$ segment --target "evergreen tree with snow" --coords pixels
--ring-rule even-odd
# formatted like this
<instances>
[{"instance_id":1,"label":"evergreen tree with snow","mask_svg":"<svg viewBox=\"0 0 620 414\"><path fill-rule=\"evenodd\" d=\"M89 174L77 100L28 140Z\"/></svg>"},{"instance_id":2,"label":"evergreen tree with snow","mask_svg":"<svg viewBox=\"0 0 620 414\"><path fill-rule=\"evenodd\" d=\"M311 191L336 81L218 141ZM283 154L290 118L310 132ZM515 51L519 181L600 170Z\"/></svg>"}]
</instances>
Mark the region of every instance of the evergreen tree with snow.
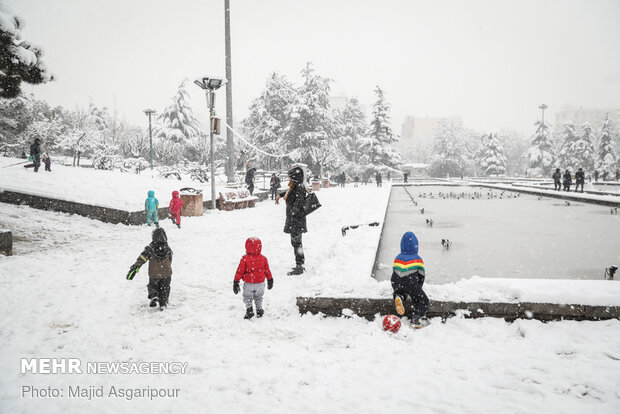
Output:
<instances>
[{"instance_id":1,"label":"evergreen tree with snow","mask_svg":"<svg viewBox=\"0 0 620 414\"><path fill-rule=\"evenodd\" d=\"M359 148L362 155L361 160L369 169L378 170L382 169L386 167L391 168L397 167L401 162L400 154L390 146L399 140L392 130L390 120L390 105L386 102L383 90L378 85L375 90L376 100L373 106L372 118L368 137L363 138L359 140Z\"/></svg>"},{"instance_id":2,"label":"evergreen tree with snow","mask_svg":"<svg viewBox=\"0 0 620 414\"><path fill-rule=\"evenodd\" d=\"M242 121L243 134L253 145L270 154L281 154L284 145L285 129L288 123L287 113L289 106L297 99L297 92L293 84L283 75L273 72L267 80L265 88L259 97L252 101L249 110L249 116ZM248 146L249 157L255 156L258 162L262 163L266 168L271 169L275 166L278 159L253 150Z\"/></svg>"},{"instance_id":3,"label":"evergreen tree with snow","mask_svg":"<svg viewBox=\"0 0 620 414\"><path fill-rule=\"evenodd\" d=\"M549 133L550 123L538 121L535 123L536 129L528 152L529 166L529 174L536 175L545 176L549 175L554 167L554 157L553 144Z\"/></svg>"},{"instance_id":4,"label":"evergreen tree with snow","mask_svg":"<svg viewBox=\"0 0 620 414\"><path fill-rule=\"evenodd\" d=\"M339 114L340 134L340 138L337 145L350 163L357 164L359 151L358 147L361 141L367 134L368 128L366 122L366 118L362 110L358 99L354 97L347 100L343 111Z\"/></svg>"},{"instance_id":5,"label":"evergreen tree with snow","mask_svg":"<svg viewBox=\"0 0 620 414\"><path fill-rule=\"evenodd\" d=\"M579 154L576 145L579 138L577 128L573 122L565 122L563 125L563 129L560 135L560 146L557 153L557 163L561 170L568 169L572 172L575 172L581 165Z\"/></svg>"},{"instance_id":6,"label":"evergreen tree with snow","mask_svg":"<svg viewBox=\"0 0 620 414\"><path fill-rule=\"evenodd\" d=\"M42 59L43 52L40 48L23 40L21 32L24 25L22 20L15 16L0 3L0 98L16 98L21 92L21 83L38 84L47 82L53 79Z\"/></svg>"},{"instance_id":7,"label":"evergreen tree with snow","mask_svg":"<svg viewBox=\"0 0 620 414\"><path fill-rule=\"evenodd\" d=\"M200 126L188 102L188 94L186 88L186 79L181 82L178 88L170 103L161 114L158 115L153 134L155 143L156 152L161 161L167 164L173 164L179 162L183 157L186 149L192 139L199 136Z\"/></svg>"},{"instance_id":8,"label":"evergreen tree with snow","mask_svg":"<svg viewBox=\"0 0 620 414\"><path fill-rule=\"evenodd\" d=\"M498 175L506 173L506 159L505 152L497 137L497 133L490 133L483 142L482 153L480 164L482 170L485 175Z\"/></svg>"},{"instance_id":9,"label":"evergreen tree with snow","mask_svg":"<svg viewBox=\"0 0 620 414\"><path fill-rule=\"evenodd\" d=\"M596 158L596 153L594 145L595 135L589 122L585 122L581 127L582 133L574 145L575 155L578 161L577 168L582 168L584 172L593 172Z\"/></svg>"},{"instance_id":10,"label":"evergreen tree with snow","mask_svg":"<svg viewBox=\"0 0 620 414\"><path fill-rule=\"evenodd\" d=\"M335 134L336 130L335 119L329 103L330 84L331 80L320 76L316 74L310 61L301 72L304 82L299 89L292 103L288 108L287 115L288 123L284 130L286 152L296 151L291 155L291 160L307 164L315 173L321 171L325 167L334 167L343 159L335 141Z\"/></svg>"},{"instance_id":11,"label":"evergreen tree with snow","mask_svg":"<svg viewBox=\"0 0 620 414\"><path fill-rule=\"evenodd\" d=\"M612 122L609 118L608 112L601 128L601 134L599 139L597 156L596 161L596 168L601 174L606 171L610 177L614 175L618 167L617 153L616 153L614 132Z\"/></svg>"},{"instance_id":12,"label":"evergreen tree with snow","mask_svg":"<svg viewBox=\"0 0 620 414\"><path fill-rule=\"evenodd\" d=\"M471 161L469 151L466 142L466 134L461 123L448 120L441 120L436 128L432 148L430 164L428 169L429 175L437 177L443 177L447 175L456 176L468 173L471 165Z\"/></svg>"}]
</instances>

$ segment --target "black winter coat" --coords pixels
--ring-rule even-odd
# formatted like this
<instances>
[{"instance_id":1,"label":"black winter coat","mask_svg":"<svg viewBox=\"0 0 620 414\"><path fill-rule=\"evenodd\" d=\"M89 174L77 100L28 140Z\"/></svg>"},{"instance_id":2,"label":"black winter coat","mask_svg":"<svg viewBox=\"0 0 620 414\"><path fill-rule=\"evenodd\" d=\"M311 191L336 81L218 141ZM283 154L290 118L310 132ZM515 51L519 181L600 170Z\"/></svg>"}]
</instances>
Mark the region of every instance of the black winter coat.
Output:
<instances>
[{"instance_id":1,"label":"black winter coat","mask_svg":"<svg viewBox=\"0 0 620 414\"><path fill-rule=\"evenodd\" d=\"M40 149L40 145L37 143L33 143L30 147L30 155L34 157L37 161L38 159L39 161L41 152Z\"/></svg>"},{"instance_id":2,"label":"black winter coat","mask_svg":"<svg viewBox=\"0 0 620 414\"><path fill-rule=\"evenodd\" d=\"M580 172L578 171L575 175L576 183L584 183L585 181L585 176L584 172Z\"/></svg>"},{"instance_id":3,"label":"black winter coat","mask_svg":"<svg viewBox=\"0 0 620 414\"><path fill-rule=\"evenodd\" d=\"M306 219L303 209L303 205L306 195L306 191L302 184L294 184L286 200L286 218L284 230L285 233L294 234L304 233L307 232ZM281 194L282 198L286 193L285 192Z\"/></svg>"}]
</instances>

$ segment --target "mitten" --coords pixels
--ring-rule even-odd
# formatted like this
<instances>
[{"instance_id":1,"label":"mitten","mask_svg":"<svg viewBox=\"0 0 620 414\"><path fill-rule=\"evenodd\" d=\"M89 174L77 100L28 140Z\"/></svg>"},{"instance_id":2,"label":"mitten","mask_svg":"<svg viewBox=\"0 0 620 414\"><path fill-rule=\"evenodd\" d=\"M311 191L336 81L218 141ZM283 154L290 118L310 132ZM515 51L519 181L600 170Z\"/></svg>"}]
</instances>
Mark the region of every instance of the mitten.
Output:
<instances>
[{"instance_id":1,"label":"mitten","mask_svg":"<svg viewBox=\"0 0 620 414\"><path fill-rule=\"evenodd\" d=\"M267 280L267 284L268 290L272 289L274 283L274 279L272 278Z\"/></svg>"},{"instance_id":2,"label":"mitten","mask_svg":"<svg viewBox=\"0 0 620 414\"><path fill-rule=\"evenodd\" d=\"M238 294L240 290L240 288L239 281L234 281L233 284L233 290L234 294Z\"/></svg>"},{"instance_id":3,"label":"mitten","mask_svg":"<svg viewBox=\"0 0 620 414\"><path fill-rule=\"evenodd\" d=\"M127 280L132 280L139 271L139 267L135 264L131 266L129 271L126 277Z\"/></svg>"}]
</instances>

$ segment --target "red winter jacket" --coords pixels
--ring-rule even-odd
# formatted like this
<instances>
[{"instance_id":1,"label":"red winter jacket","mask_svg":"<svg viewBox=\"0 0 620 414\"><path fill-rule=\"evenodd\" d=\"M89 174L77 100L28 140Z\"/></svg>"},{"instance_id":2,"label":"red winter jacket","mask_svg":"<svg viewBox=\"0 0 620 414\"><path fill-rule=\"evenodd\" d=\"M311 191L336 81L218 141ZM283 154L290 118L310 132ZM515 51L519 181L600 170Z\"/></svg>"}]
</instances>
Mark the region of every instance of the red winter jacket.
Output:
<instances>
[{"instance_id":1,"label":"red winter jacket","mask_svg":"<svg viewBox=\"0 0 620 414\"><path fill-rule=\"evenodd\" d=\"M259 238L247 238L245 246L247 254L242 257L235 275L234 281L242 280L247 283L263 283L266 278L270 280L273 278L269 268L267 258L260 254L262 249L262 244Z\"/></svg>"},{"instance_id":2,"label":"red winter jacket","mask_svg":"<svg viewBox=\"0 0 620 414\"><path fill-rule=\"evenodd\" d=\"M177 191L173 191L172 193L172 197L173 197L171 201L168 209L173 212L179 212L181 208L183 205L183 203L179 196L179 192Z\"/></svg>"}]
</instances>

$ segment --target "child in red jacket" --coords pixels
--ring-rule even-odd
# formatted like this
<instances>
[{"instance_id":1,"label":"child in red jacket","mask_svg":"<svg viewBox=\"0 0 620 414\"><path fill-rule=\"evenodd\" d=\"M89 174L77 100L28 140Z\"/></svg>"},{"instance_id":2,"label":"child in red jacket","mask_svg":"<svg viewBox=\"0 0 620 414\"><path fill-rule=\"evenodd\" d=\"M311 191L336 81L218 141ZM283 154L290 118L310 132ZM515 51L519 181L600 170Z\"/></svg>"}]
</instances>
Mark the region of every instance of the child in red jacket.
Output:
<instances>
[{"instance_id":1,"label":"child in red jacket","mask_svg":"<svg viewBox=\"0 0 620 414\"><path fill-rule=\"evenodd\" d=\"M177 225L178 228L180 228L181 220L180 212L183 205L183 203L179 196L179 191L172 191L172 199L169 205L168 209L173 223Z\"/></svg>"},{"instance_id":2,"label":"child in red jacket","mask_svg":"<svg viewBox=\"0 0 620 414\"><path fill-rule=\"evenodd\" d=\"M246 254L242 257L236 272L233 284L233 290L234 294L238 294L240 290L239 281L244 280L243 293L243 300L246 307L246 313L243 319L251 319L254 315L252 306L254 301L256 306L256 314L259 318L263 316L264 312L262 306L262 302L265 289L265 277L267 280L267 288L272 290L273 284L273 278L269 268L267 258L261 255L262 245L260 239L252 237L247 239L245 244Z\"/></svg>"}]
</instances>

